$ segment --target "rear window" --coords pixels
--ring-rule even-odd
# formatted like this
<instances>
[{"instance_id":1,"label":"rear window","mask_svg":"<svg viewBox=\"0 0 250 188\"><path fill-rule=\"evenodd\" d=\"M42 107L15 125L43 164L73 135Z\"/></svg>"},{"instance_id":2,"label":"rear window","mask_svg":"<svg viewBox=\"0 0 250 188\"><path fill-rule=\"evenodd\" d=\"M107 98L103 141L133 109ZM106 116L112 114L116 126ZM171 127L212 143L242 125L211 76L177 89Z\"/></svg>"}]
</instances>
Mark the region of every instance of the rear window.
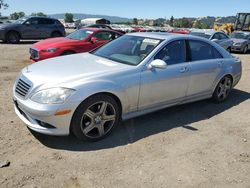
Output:
<instances>
[{"instance_id":1,"label":"rear window","mask_svg":"<svg viewBox=\"0 0 250 188\"><path fill-rule=\"evenodd\" d=\"M205 42L199 41L190 40L189 42L190 54L191 61L196 61L205 60L214 59L223 58L221 54L219 53L217 49L216 49L211 45Z\"/></svg>"},{"instance_id":2,"label":"rear window","mask_svg":"<svg viewBox=\"0 0 250 188\"><path fill-rule=\"evenodd\" d=\"M39 24L50 25L54 24L56 22L52 19L40 18L39 19Z\"/></svg>"}]
</instances>

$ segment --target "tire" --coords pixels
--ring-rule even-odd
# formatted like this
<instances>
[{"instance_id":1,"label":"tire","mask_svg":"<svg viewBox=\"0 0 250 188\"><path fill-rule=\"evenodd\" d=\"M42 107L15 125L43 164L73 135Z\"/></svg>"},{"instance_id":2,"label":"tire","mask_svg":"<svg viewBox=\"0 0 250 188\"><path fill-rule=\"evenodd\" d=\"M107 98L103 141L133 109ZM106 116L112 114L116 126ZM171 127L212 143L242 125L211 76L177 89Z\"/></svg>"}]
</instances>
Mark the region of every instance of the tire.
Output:
<instances>
[{"instance_id":1,"label":"tire","mask_svg":"<svg viewBox=\"0 0 250 188\"><path fill-rule=\"evenodd\" d=\"M71 130L77 138L81 140L92 141L97 141L104 138L111 133L112 129L120 123L121 111L115 99L108 95L100 94L88 98L80 104L74 113L71 123Z\"/></svg>"},{"instance_id":2,"label":"tire","mask_svg":"<svg viewBox=\"0 0 250 188\"><path fill-rule=\"evenodd\" d=\"M243 54L247 54L248 50L248 46L246 45L243 50Z\"/></svg>"},{"instance_id":3,"label":"tire","mask_svg":"<svg viewBox=\"0 0 250 188\"><path fill-rule=\"evenodd\" d=\"M51 36L52 38L61 37L63 35L59 32L56 31L52 33Z\"/></svg>"},{"instance_id":4,"label":"tire","mask_svg":"<svg viewBox=\"0 0 250 188\"><path fill-rule=\"evenodd\" d=\"M230 53L231 53L231 48L229 46L226 50Z\"/></svg>"},{"instance_id":5,"label":"tire","mask_svg":"<svg viewBox=\"0 0 250 188\"><path fill-rule=\"evenodd\" d=\"M66 51L62 53L61 56L70 55L76 53L72 51Z\"/></svg>"},{"instance_id":6,"label":"tire","mask_svg":"<svg viewBox=\"0 0 250 188\"><path fill-rule=\"evenodd\" d=\"M19 33L18 33L14 31L11 31L7 33L6 38L7 43L14 44L18 44L20 41L20 37Z\"/></svg>"},{"instance_id":7,"label":"tire","mask_svg":"<svg viewBox=\"0 0 250 188\"><path fill-rule=\"evenodd\" d=\"M233 80L232 79L230 76L226 76L222 78L216 87L216 88L213 94L213 99L214 101L219 103L225 101L228 97L232 89Z\"/></svg>"}]
</instances>

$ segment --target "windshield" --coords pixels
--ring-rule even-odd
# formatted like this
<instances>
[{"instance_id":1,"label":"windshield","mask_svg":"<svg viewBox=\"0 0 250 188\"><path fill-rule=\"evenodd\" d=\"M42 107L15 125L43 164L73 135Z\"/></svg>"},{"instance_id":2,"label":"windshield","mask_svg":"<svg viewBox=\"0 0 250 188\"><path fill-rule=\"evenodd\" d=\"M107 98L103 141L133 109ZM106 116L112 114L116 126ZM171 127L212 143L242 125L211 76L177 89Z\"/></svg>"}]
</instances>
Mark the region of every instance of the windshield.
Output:
<instances>
[{"instance_id":1,"label":"windshield","mask_svg":"<svg viewBox=\"0 0 250 188\"><path fill-rule=\"evenodd\" d=\"M14 22L14 23L18 24L22 24L28 19L25 17L23 17L19 19Z\"/></svg>"},{"instance_id":2,"label":"windshield","mask_svg":"<svg viewBox=\"0 0 250 188\"><path fill-rule=\"evenodd\" d=\"M67 36L66 37L70 39L77 40L82 40L86 39L89 35L93 34L93 31L80 29L81 30L78 30L72 33Z\"/></svg>"},{"instance_id":3,"label":"windshield","mask_svg":"<svg viewBox=\"0 0 250 188\"><path fill-rule=\"evenodd\" d=\"M190 35L197 36L209 39L211 36L212 35L200 32L191 32Z\"/></svg>"},{"instance_id":4,"label":"windshield","mask_svg":"<svg viewBox=\"0 0 250 188\"><path fill-rule=\"evenodd\" d=\"M231 38L242 39L246 39L247 40L249 38L250 34L248 33L238 33L236 32L231 34Z\"/></svg>"},{"instance_id":5,"label":"windshield","mask_svg":"<svg viewBox=\"0 0 250 188\"><path fill-rule=\"evenodd\" d=\"M114 40L107 44L92 52L92 54L112 60L118 62L125 64L133 65L137 65L155 48L161 41L162 40L149 38L134 36L123 36L119 38L115 40Z\"/></svg>"}]
</instances>

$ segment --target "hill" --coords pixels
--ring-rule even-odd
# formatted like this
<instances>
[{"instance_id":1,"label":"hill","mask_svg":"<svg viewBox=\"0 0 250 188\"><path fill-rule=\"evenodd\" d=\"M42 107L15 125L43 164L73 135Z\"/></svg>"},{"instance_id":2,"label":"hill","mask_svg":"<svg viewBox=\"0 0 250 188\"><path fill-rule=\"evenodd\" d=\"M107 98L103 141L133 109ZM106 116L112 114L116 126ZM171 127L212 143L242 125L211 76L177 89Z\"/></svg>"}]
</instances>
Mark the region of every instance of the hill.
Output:
<instances>
[{"instance_id":1,"label":"hill","mask_svg":"<svg viewBox=\"0 0 250 188\"><path fill-rule=\"evenodd\" d=\"M93 18L104 18L111 21L113 23L119 23L131 21L131 19L122 17L115 16L99 15L86 14L78 13L74 13L73 16L74 14L74 19L78 19ZM66 14L63 13L59 13L61 14L53 14L47 15L53 18L60 19L64 19L64 15Z\"/></svg>"}]
</instances>

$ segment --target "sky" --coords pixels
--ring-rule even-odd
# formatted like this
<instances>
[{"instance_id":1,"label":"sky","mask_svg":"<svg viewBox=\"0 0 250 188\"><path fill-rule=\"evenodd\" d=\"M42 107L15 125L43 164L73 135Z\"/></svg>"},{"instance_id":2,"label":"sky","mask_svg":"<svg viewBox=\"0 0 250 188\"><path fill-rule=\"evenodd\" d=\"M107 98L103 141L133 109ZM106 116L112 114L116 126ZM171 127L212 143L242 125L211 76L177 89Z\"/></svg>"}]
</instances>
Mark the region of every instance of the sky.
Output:
<instances>
[{"instance_id":1,"label":"sky","mask_svg":"<svg viewBox=\"0 0 250 188\"><path fill-rule=\"evenodd\" d=\"M163 18L169 18L173 15L175 18L188 17L219 16L231 16L236 15L237 12L250 12L250 0L87 0L40 0L3 0L9 4L9 8L5 10L1 10L2 15L7 16L12 13L22 11L28 15L34 12L44 12L45 14L66 13L64 12L75 13L98 14L104 15L117 16L129 18L146 18L150 19Z\"/></svg>"}]
</instances>

